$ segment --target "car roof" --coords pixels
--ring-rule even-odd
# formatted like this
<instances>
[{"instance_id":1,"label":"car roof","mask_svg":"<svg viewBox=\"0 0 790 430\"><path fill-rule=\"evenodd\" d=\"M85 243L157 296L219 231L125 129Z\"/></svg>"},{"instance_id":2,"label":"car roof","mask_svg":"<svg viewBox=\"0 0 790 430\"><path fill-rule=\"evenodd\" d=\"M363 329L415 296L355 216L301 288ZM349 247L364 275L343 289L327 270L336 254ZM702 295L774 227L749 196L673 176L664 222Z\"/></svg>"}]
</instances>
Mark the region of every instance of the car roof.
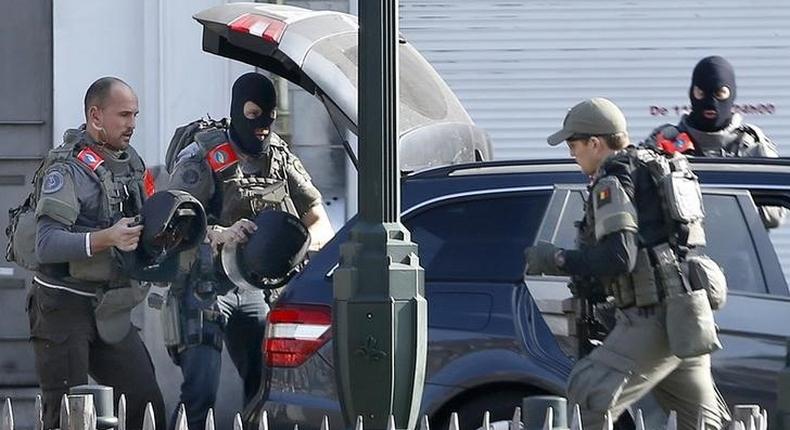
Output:
<instances>
[{"instance_id":1,"label":"car roof","mask_svg":"<svg viewBox=\"0 0 790 430\"><path fill-rule=\"evenodd\" d=\"M422 207L428 202L446 199L451 196L462 196L488 193L494 190L498 192L513 192L531 190L544 190L548 192L558 184L567 184L583 186L589 183L589 178L581 173L572 158L558 159L506 160L463 164L439 167L415 172L403 178L402 208L408 211L416 207ZM690 163L705 188L727 188L757 190L782 190L790 193L790 158L693 158Z\"/></svg>"}]
</instances>

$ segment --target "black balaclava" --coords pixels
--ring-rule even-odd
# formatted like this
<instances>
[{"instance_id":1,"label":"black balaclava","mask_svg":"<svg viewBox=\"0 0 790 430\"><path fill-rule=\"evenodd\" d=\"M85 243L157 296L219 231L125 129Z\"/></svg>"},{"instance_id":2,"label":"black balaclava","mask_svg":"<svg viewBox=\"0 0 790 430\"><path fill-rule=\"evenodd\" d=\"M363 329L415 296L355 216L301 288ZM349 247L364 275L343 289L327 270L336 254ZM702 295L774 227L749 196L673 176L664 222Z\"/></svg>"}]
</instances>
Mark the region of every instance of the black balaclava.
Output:
<instances>
[{"instance_id":1,"label":"black balaclava","mask_svg":"<svg viewBox=\"0 0 790 430\"><path fill-rule=\"evenodd\" d=\"M230 117L231 117L230 132L233 140L242 151L249 155L258 157L268 152L268 138L263 142L256 137L255 130L270 127L274 120L274 110L276 106L276 95L274 86L271 80L261 74L250 72L239 77L233 84ZM249 101L255 103L263 110L263 114L255 119L247 119L244 114L244 104Z\"/></svg>"},{"instance_id":2,"label":"black balaclava","mask_svg":"<svg viewBox=\"0 0 790 430\"><path fill-rule=\"evenodd\" d=\"M728 126L732 118L732 110L736 94L735 71L727 60L719 56L711 56L701 59L694 68L689 95L692 107L688 119L693 127L703 131L710 132L721 130ZM714 97L715 92L723 86L728 86L731 95L725 100L719 100ZM703 100L697 100L693 95L693 86L699 87L705 94ZM704 110L713 110L717 113L715 118L711 119L705 118Z\"/></svg>"}]
</instances>

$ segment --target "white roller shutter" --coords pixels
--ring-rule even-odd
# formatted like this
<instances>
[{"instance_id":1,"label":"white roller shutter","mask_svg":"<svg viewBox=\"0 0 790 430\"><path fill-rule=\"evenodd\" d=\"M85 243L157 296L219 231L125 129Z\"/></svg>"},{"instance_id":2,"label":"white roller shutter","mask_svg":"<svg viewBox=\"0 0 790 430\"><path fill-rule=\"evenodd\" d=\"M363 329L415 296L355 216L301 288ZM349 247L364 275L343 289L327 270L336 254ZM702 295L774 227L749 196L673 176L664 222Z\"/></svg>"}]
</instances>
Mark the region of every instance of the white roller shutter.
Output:
<instances>
[{"instance_id":1,"label":"white roller shutter","mask_svg":"<svg viewBox=\"0 0 790 430\"><path fill-rule=\"evenodd\" d=\"M633 140L640 140L657 125L679 119L674 109L688 104L688 89L692 68L701 57L716 54L728 58L735 66L738 85L737 104L755 106L760 112L745 115L747 120L761 127L777 142L782 153L790 156L790 2L778 0L709 0L690 2L680 0L648 1L607 0L597 1L581 0L539 1L401 0L401 31L435 67L457 94L475 121L491 134L496 158L566 157L565 147L551 148L545 144L545 137L559 128L567 108L586 97L606 96L621 106L627 115ZM651 114L651 105L667 109L664 115Z\"/></svg>"}]
</instances>

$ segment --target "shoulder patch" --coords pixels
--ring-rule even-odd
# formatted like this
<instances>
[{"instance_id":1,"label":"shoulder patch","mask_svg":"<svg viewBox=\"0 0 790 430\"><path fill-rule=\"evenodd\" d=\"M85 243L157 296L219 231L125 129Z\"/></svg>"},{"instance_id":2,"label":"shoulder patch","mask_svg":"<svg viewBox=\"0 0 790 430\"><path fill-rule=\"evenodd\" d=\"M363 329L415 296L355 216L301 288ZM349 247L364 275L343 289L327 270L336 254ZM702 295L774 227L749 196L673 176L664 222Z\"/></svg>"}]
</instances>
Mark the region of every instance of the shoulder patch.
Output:
<instances>
[{"instance_id":1,"label":"shoulder patch","mask_svg":"<svg viewBox=\"0 0 790 430\"><path fill-rule=\"evenodd\" d=\"M228 141L213 148L207 153L206 158L211 168L215 172L220 172L237 163L239 159L235 151Z\"/></svg>"},{"instance_id":2,"label":"shoulder patch","mask_svg":"<svg viewBox=\"0 0 790 430\"><path fill-rule=\"evenodd\" d=\"M64 176L60 171L54 170L47 174L43 181L42 188L42 193L46 194L50 194L59 191L64 185Z\"/></svg>"},{"instance_id":3,"label":"shoulder patch","mask_svg":"<svg viewBox=\"0 0 790 430\"><path fill-rule=\"evenodd\" d=\"M185 169L182 175L181 179L184 184L189 185L193 185L198 182L200 178L200 174L196 168L189 167Z\"/></svg>"},{"instance_id":4,"label":"shoulder patch","mask_svg":"<svg viewBox=\"0 0 790 430\"><path fill-rule=\"evenodd\" d=\"M611 202L611 190L610 186L606 186L597 191L596 197L597 203L597 207L601 207Z\"/></svg>"},{"instance_id":5,"label":"shoulder patch","mask_svg":"<svg viewBox=\"0 0 790 430\"><path fill-rule=\"evenodd\" d=\"M86 147L77 154L77 158L91 170L94 171L104 162L103 158L89 147Z\"/></svg>"}]
</instances>

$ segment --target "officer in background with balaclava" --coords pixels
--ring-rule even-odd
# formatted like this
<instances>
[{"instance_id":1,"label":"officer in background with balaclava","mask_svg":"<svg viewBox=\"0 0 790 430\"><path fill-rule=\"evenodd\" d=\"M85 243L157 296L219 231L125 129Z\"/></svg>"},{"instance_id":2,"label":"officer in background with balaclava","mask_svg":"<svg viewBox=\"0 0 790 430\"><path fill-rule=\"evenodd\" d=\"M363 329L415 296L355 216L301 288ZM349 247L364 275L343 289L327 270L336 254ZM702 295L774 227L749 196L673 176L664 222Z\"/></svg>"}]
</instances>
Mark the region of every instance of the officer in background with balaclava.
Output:
<instances>
[{"instance_id":1,"label":"officer in background with balaclava","mask_svg":"<svg viewBox=\"0 0 790 430\"><path fill-rule=\"evenodd\" d=\"M219 381L222 339L244 383L245 404L255 395L261 382L262 370L261 344L264 334L265 320L269 307L264 291L237 288L213 275L214 263L212 259L220 245L244 242L257 227L251 220L259 213L266 210L282 210L298 217L308 229L312 240L311 249L316 250L329 240L334 233L322 203L322 197L298 158L290 152L286 143L270 129L276 117L276 95L273 82L259 73L248 73L239 77L233 85L229 129L207 129L195 135L194 142L179 153L168 188L188 191L205 206L209 225L207 237L215 252L199 251L190 279L180 285L174 283L170 290L180 291L180 337L177 342L165 340L172 357L182 370L184 380L181 390L181 402L185 405L189 428L203 429L208 409L214 406Z\"/></svg>"},{"instance_id":2,"label":"officer in background with balaclava","mask_svg":"<svg viewBox=\"0 0 790 430\"><path fill-rule=\"evenodd\" d=\"M686 115L682 116L678 124L665 124L655 129L645 141L646 146L657 147L670 151L678 150L687 155L710 157L779 157L776 146L758 127L744 122L741 114L732 112L737 93L734 68L727 60L719 56L709 56L699 61L693 71L689 95L692 110ZM774 228L779 225L785 214L785 209L780 207L759 207L761 215L766 228Z\"/></svg>"}]
</instances>

